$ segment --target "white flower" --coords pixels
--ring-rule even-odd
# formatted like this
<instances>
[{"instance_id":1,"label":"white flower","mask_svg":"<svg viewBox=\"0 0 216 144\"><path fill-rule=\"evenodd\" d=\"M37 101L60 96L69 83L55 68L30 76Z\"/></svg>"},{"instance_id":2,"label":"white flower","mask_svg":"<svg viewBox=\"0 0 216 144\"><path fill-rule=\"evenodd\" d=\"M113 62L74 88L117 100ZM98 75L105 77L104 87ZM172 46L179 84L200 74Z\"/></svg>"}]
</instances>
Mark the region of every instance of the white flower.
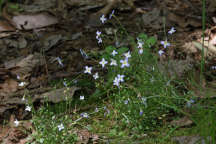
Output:
<instances>
[{"instance_id":1,"label":"white flower","mask_svg":"<svg viewBox=\"0 0 216 144\"><path fill-rule=\"evenodd\" d=\"M96 35L99 37L101 34L101 32L97 30Z\"/></svg>"},{"instance_id":2,"label":"white flower","mask_svg":"<svg viewBox=\"0 0 216 144\"><path fill-rule=\"evenodd\" d=\"M143 48L143 42L139 41L138 42L137 44L139 45L136 47L140 48Z\"/></svg>"},{"instance_id":3,"label":"white flower","mask_svg":"<svg viewBox=\"0 0 216 144\"><path fill-rule=\"evenodd\" d=\"M124 54L125 58L127 59L131 57L130 51L128 51L128 52Z\"/></svg>"},{"instance_id":4,"label":"white flower","mask_svg":"<svg viewBox=\"0 0 216 144\"><path fill-rule=\"evenodd\" d=\"M161 41L161 43L164 47L165 48L171 45L170 44L170 43L167 42L167 40L163 41Z\"/></svg>"},{"instance_id":5,"label":"white flower","mask_svg":"<svg viewBox=\"0 0 216 144\"><path fill-rule=\"evenodd\" d=\"M128 59L124 59L126 60L120 60L120 63L122 63L121 68L128 67L131 65L128 63Z\"/></svg>"},{"instance_id":6,"label":"white flower","mask_svg":"<svg viewBox=\"0 0 216 144\"><path fill-rule=\"evenodd\" d=\"M20 76L18 75L17 74L17 79L20 80Z\"/></svg>"},{"instance_id":7,"label":"white flower","mask_svg":"<svg viewBox=\"0 0 216 144\"><path fill-rule=\"evenodd\" d=\"M30 112L31 111L31 107L30 106L26 106L25 110Z\"/></svg>"},{"instance_id":8,"label":"white flower","mask_svg":"<svg viewBox=\"0 0 216 144\"><path fill-rule=\"evenodd\" d=\"M64 125L62 124L61 124L57 126L59 131L63 130L64 129Z\"/></svg>"},{"instance_id":9,"label":"white flower","mask_svg":"<svg viewBox=\"0 0 216 144\"><path fill-rule=\"evenodd\" d=\"M111 61L110 65L113 66L117 66L117 61L113 59L111 59Z\"/></svg>"},{"instance_id":10,"label":"white flower","mask_svg":"<svg viewBox=\"0 0 216 144\"><path fill-rule=\"evenodd\" d=\"M106 17L105 19L105 15L102 15L100 18L100 19L103 24L107 19Z\"/></svg>"},{"instance_id":11,"label":"white flower","mask_svg":"<svg viewBox=\"0 0 216 144\"><path fill-rule=\"evenodd\" d=\"M102 43L102 39L100 38L98 38L98 44Z\"/></svg>"},{"instance_id":12,"label":"white flower","mask_svg":"<svg viewBox=\"0 0 216 144\"><path fill-rule=\"evenodd\" d=\"M81 113L81 116L84 118L88 118L89 117L87 113Z\"/></svg>"},{"instance_id":13,"label":"white flower","mask_svg":"<svg viewBox=\"0 0 216 144\"><path fill-rule=\"evenodd\" d=\"M212 66L211 68L212 70L216 70L216 66Z\"/></svg>"},{"instance_id":14,"label":"white flower","mask_svg":"<svg viewBox=\"0 0 216 144\"><path fill-rule=\"evenodd\" d=\"M93 76L95 80L99 78L98 72L93 75Z\"/></svg>"},{"instance_id":15,"label":"white flower","mask_svg":"<svg viewBox=\"0 0 216 144\"><path fill-rule=\"evenodd\" d=\"M112 53L113 57L114 56L119 53L115 50L113 50Z\"/></svg>"},{"instance_id":16,"label":"white flower","mask_svg":"<svg viewBox=\"0 0 216 144\"><path fill-rule=\"evenodd\" d=\"M84 73L92 74L91 73L92 67L85 66L85 70Z\"/></svg>"},{"instance_id":17,"label":"white flower","mask_svg":"<svg viewBox=\"0 0 216 144\"><path fill-rule=\"evenodd\" d=\"M177 31L175 29L173 26L168 32L170 34L172 34Z\"/></svg>"},{"instance_id":18,"label":"white flower","mask_svg":"<svg viewBox=\"0 0 216 144\"><path fill-rule=\"evenodd\" d=\"M14 121L15 126L16 128L19 124L19 121L17 119Z\"/></svg>"},{"instance_id":19,"label":"white flower","mask_svg":"<svg viewBox=\"0 0 216 144\"><path fill-rule=\"evenodd\" d=\"M22 101L25 101L25 97L24 98L23 96Z\"/></svg>"},{"instance_id":20,"label":"white flower","mask_svg":"<svg viewBox=\"0 0 216 144\"><path fill-rule=\"evenodd\" d=\"M84 100L84 96L80 96L80 100Z\"/></svg>"},{"instance_id":21,"label":"white flower","mask_svg":"<svg viewBox=\"0 0 216 144\"><path fill-rule=\"evenodd\" d=\"M125 100L124 103L125 104L127 105L128 104L128 100Z\"/></svg>"},{"instance_id":22,"label":"white flower","mask_svg":"<svg viewBox=\"0 0 216 144\"><path fill-rule=\"evenodd\" d=\"M95 111L95 112L99 112L99 110L96 106Z\"/></svg>"},{"instance_id":23,"label":"white flower","mask_svg":"<svg viewBox=\"0 0 216 144\"><path fill-rule=\"evenodd\" d=\"M118 74L117 77L119 82L124 82L124 79L125 75L122 75Z\"/></svg>"},{"instance_id":24,"label":"white flower","mask_svg":"<svg viewBox=\"0 0 216 144\"><path fill-rule=\"evenodd\" d=\"M61 57L57 57L56 60L58 61L59 65L61 65L63 68L63 64L61 59L59 58Z\"/></svg>"},{"instance_id":25,"label":"white flower","mask_svg":"<svg viewBox=\"0 0 216 144\"><path fill-rule=\"evenodd\" d=\"M118 78L119 77L115 77L115 79L113 81L113 85L119 86L120 82Z\"/></svg>"},{"instance_id":26,"label":"white flower","mask_svg":"<svg viewBox=\"0 0 216 144\"><path fill-rule=\"evenodd\" d=\"M141 49L143 48L139 49L139 54L142 54L143 53L143 49Z\"/></svg>"},{"instance_id":27,"label":"white flower","mask_svg":"<svg viewBox=\"0 0 216 144\"><path fill-rule=\"evenodd\" d=\"M192 99L187 102L187 107L191 107L191 106L195 101Z\"/></svg>"},{"instance_id":28,"label":"white flower","mask_svg":"<svg viewBox=\"0 0 216 144\"><path fill-rule=\"evenodd\" d=\"M67 85L66 81L63 81L63 84L66 88L67 86Z\"/></svg>"},{"instance_id":29,"label":"white flower","mask_svg":"<svg viewBox=\"0 0 216 144\"><path fill-rule=\"evenodd\" d=\"M114 14L115 11L113 9L110 15L109 14L109 19L111 19Z\"/></svg>"},{"instance_id":30,"label":"white flower","mask_svg":"<svg viewBox=\"0 0 216 144\"><path fill-rule=\"evenodd\" d=\"M20 82L22 83L19 83L20 88L21 87L25 86L26 83L24 82Z\"/></svg>"},{"instance_id":31,"label":"white flower","mask_svg":"<svg viewBox=\"0 0 216 144\"><path fill-rule=\"evenodd\" d=\"M160 56L165 53L164 52L163 50L159 50L158 53Z\"/></svg>"},{"instance_id":32,"label":"white flower","mask_svg":"<svg viewBox=\"0 0 216 144\"><path fill-rule=\"evenodd\" d=\"M102 65L102 68L104 68L104 66L108 63L103 57L102 60L98 63Z\"/></svg>"}]
</instances>

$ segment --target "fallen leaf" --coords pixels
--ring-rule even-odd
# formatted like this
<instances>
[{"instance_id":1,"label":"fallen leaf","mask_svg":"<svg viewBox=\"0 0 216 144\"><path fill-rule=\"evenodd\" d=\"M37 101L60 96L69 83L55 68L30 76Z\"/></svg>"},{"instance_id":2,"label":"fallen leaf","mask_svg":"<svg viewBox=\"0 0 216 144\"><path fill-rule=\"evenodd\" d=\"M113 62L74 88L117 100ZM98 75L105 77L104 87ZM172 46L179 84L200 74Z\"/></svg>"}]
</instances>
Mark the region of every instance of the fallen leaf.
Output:
<instances>
[{"instance_id":1,"label":"fallen leaf","mask_svg":"<svg viewBox=\"0 0 216 144\"><path fill-rule=\"evenodd\" d=\"M89 141L91 135L90 134L88 131L89 130L87 130L83 129L85 130L80 130L77 132L78 138L79 139L77 143L75 144L87 144Z\"/></svg>"},{"instance_id":2,"label":"fallen leaf","mask_svg":"<svg viewBox=\"0 0 216 144\"><path fill-rule=\"evenodd\" d=\"M28 56L24 58L22 57L17 58L13 60L5 62L4 65L6 69L11 69L11 73L15 75L19 75L21 80L25 80L27 77L31 75L31 73L36 67L41 66L45 63L42 55L38 53L33 54L29 55Z\"/></svg>"},{"instance_id":3,"label":"fallen leaf","mask_svg":"<svg viewBox=\"0 0 216 144\"><path fill-rule=\"evenodd\" d=\"M42 102L48 101L49 102L58 103L62 101L65 101L67 99L71 99L76 91L80 89L80 88L73 86L74 87L67 88L63 88L59 89L44 93L45 94L39 95L35 95L33 99L33 102L36 101L40 100Z\"/></svg>"},{"instance_id":4,"label":"fallen leaf","mask_svg":"<svg viewBox=\"0 0 216 144\"><path fill-rule=\"evenodd\" d=\"M5 97L6 94L16 92L18 88L18 82L15 80L11 79L7 79L3 82L5 83L0 84L0 96L4 95Z\"/></svg>"},{"instance_id":5,"label":"fallen leaf","mask_svg":"<svg viewBox=\"0 0 216 144\"><path fill-rule=\"evenodd\" d=\"M15 16L12 18L12 22L16 25L16 28L20 30L24 29L27 30L40 28L52 25L59 23L58 22L57 18L56 18L53 16L47 13L38 13L40 14L26 15L21 15Z\"/></svg>"},{"instance_id":6,"label":"fallen leaf","mask_svg":"<svg viewBox=\"0 0 216 144\"><path fill-rule=\"evenodd\" d=\"M170 122L172 123L169 124L176 126L181 127L189 126L194 123L192 122L194 121L192 121L187 117L186 116L178 120L174 120Z\"/></svg>"}]
</instances>

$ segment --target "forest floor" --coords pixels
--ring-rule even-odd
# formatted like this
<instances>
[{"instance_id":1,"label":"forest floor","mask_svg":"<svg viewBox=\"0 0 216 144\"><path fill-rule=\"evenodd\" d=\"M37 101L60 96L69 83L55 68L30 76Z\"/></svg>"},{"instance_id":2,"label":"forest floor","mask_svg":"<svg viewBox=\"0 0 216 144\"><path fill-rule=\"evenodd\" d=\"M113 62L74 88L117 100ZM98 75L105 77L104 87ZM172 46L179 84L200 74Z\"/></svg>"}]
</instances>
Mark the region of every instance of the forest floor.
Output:
<instances>
[{"instance_id":1,"label":"forest floor","mask_svg":"<svg viewBox=\"0 0 216 144\"><path fill-rule=\"evenodd\" d=\"M209 0L206 5L205 31L202 24L203 12L201 0L118 0L105 1L101 0L33 0L30 4L28 0L20 2L3 4L0 22L0 143L6 144L43 143L108 143L141 143L152 144L156 143L167 144L186 144L207 143L214 143L216 138L216 114L215 110L216 84L216 39L215 16L216 6ZM130 124L120 125L126 116L119 117L118 109L116 105L116 99L108 98L114 93L111 88L103 94L103 98L97 99L94 103L88 102L89 96L93 94L100 85L92 86L90 78L84 75L86 66L98 66L101 56L108 46L113 45L117 48L126 47L132 52L136 50L130 42L132 36L136 42L140 32L156 40L150 51L157 60L157 70L169 81L170 87L176 87L172 92L182 96L187 101L179 102L178 106L154 115L153 119L154 127L149 124L143 127L135 129L136 125L143 120L134 121L133 130ZM70 132L68 139L56 142L55 139L69 134L60 132L66 129ZM101 31L103 42L98 44L97 31ZM100 21L103 13L107 19L104 24ZM167 40L171 44L166 47L160 42ZM74 129L70 129L62 125L62 121ZM202 49L202 34L204 34L204 43ZM65 103L68 97L73 100ZM128 104L129 98L123 103ZM113 17L108 18L113 11ZM45 130L50 128L53 132ZM173 27L175 31L170 32ZM197 112L197 107L201 109Z\"/></svg>"}]
</instances>

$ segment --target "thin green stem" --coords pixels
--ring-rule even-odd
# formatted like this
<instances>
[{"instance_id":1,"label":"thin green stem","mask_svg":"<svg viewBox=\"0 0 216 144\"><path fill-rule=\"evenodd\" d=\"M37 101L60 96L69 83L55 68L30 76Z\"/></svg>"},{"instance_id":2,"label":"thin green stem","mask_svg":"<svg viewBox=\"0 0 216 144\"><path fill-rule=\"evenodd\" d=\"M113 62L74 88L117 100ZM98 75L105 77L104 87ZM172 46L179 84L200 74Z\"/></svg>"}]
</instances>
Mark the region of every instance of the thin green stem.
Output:
<instances>
[{"instance_id":1,"label":"thin green stem","mask_svg":"<svg viewBox=\"0 0 216 144\"><path fill-rule=\"evenodd\" d=\"M201 71L200 75L200 79L201 81L204 69L205 62L204 53L204 35L205 31L206 27L205 29L206 19L206 1L204 0L202 0L202 50L201 55L202 53L202 58L200 67Z\"/></svg>"}]
</instances>

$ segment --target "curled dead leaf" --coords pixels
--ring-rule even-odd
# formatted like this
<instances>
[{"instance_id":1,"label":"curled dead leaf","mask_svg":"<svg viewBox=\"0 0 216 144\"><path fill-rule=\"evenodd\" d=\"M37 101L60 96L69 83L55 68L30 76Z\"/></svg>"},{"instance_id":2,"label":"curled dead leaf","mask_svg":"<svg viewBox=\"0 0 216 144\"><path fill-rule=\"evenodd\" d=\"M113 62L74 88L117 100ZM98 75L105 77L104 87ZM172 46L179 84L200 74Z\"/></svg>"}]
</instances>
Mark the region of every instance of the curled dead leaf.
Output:
<instances>
[{"instance_id":1,"label":"curled dead leaf","mask_svg":"<svg viewBox=\"0 0 216 144\"><path fill-rule=\"evenodd\" d=\"M37 14L29 15L22 15L14 16L12 19L12 21L15 25L17 29L21 30L23 29L27 30L40 28L52 25L59 23L58 22L57 18L56 18L53 16L47 13L43 13L45 12Z\"/></svg>"}]
</instances>

